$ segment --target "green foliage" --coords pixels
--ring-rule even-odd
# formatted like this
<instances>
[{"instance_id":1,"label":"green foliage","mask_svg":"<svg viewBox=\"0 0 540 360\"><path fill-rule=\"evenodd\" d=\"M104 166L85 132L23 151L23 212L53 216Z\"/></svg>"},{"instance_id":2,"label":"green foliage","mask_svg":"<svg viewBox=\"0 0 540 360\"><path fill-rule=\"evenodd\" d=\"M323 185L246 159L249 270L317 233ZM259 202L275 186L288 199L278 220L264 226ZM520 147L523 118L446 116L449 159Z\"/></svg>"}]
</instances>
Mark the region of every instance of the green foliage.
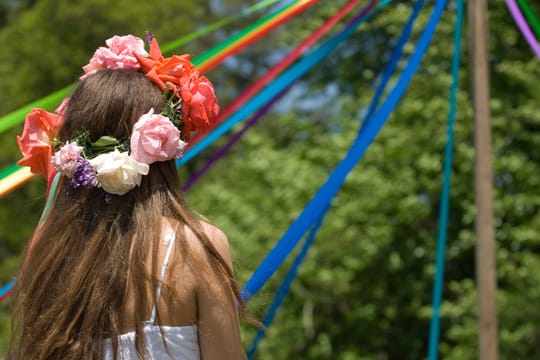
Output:
<instances>
[{"instance_id":1,"label":"green foliage","mask_svg":"<svg viewBox=\"0 0 540 360\"><path fill-rule=\"evenodd\" d=\"M429 326L443 154L446 136L454 16L449 5L419 71L397 109L339 192L284 304L259 349L257 359L417 359L426 357ZM186 199L197 210L221 227L230 239L239 280L242 285L340 161L354 139L380 73L411 10L410 2L394 2L355 33L354 37L310 72L283 101L189 192ZM540 90L540 67L502 2L490 6L490 62L498 281L498 315L501 358L530 359L540 358L539 312L534 304L540 302L540 239L539 155L540 121L536 97ZM78 2L43 0L16 13L0 31L0 108L4 113L74 81L93 50L112 34L153 30L162 43L240 8L239 1L222 1L218 9L196 5L196 1L148 3L90 1ZM440 356L445 359L473 359L477 357L477 299L475 279L475 235L473 113L470 102L467 45L464 40L457 113L443 307L441 317ZM211 74L223 106L343 5L343 1L322 2L249 49ZM0 278L4 283L11 278L20 264L20 253L38 218L43 201L44 180L36 180L0 200ZM249 305L254 316L261 319L290 263L291 258ZM18 158L14 136L20 128L2 135L0 165L7 166ZM235 29L230 28L188 46L197 53L210 47ZM432 7L426 4L403 56L409 56ZM6 307L0 308L0 354L7 335ZM200 158L181 170L183 179L203 162ZM246 346L257 330L247 324L243 329Z\"/></svg>"}]
</instances>

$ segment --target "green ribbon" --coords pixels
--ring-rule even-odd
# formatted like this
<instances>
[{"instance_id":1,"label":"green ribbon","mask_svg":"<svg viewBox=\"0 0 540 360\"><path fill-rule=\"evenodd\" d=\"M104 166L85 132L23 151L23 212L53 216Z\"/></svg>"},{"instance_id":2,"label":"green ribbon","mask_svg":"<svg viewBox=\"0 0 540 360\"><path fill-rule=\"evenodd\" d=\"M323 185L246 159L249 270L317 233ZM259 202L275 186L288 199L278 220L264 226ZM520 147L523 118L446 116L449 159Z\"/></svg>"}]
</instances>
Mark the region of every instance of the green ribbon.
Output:
<instances>
[{"instance_id":1,"label":"green ribbon","mask_svg":"<svg viewBox=\"0 0 540 360\"><path fill-rule=\"evenodd\" d=\"M279 1L280 0L264 0L245 9L239 13L216 22L206 27L181 38L170 42L163 46L161 50L165 53L168 53L188 42L192 41L211 32L223 27L243 17L251 14L256 11L264 8L270 5Z\"/></svg>"},{"instance_id":2,"label":"green ribbon","mask_svg":"<svg viewBox=\"0 0 540 360\"><path fill-rule=\"evenodd\" d=\"M19 169L23 167L20 166L15 164L13 164L2 170L0 172L0 179L3 179L19 170Z\"/></svg>"},{"instance_id":3,"label":"green ribbon","mask_svg":"<svg viewBox=\"0 0 540 360\"><path fill-rule=\"evenodd\" d=\"M261 26L270 20L294 5L295 2L291 2L291 3L262 18L241 31L235 34L213 48L202 54L192 61L195 65L199 65L223 50L236 42L248 34L254 31Z\"/></svg>"},{"instance_id":4,"label":"green ribbon","mask_svg":"<svg viewBox=\"0 0 540 360\"><path fill-rule=\"evenodd\" d=\"M33 108L37 108L52 109L54 106L58 106L64 98L70 94L74 87L74 85L72 84L61 89L39 100L33 102L0 118L0 133L1 133L23 122L26 116Z\"/></svg>"},{"instance_id":5,"label":"green ribbon","mask_svg":"<svg viewBox=\"0 0 540 360\"><path fill-rule=\"evenodd\" d=\"M518 4L521 9L534 32L537 38L540 38L540 21L535 15L532 9L526 0L517 0Z\"/></svg>"},{"instance_id":6,"label":"green ribbon","mask_svg":"<svg viewBox=\"0 0 540 360\"><path fill-rule=\"evenodd\" d=\"M0 133L5 131L23 122L26 115L34 108L41 108L51 110L60 104L62 100L70 94L75 86L75 84L71 84L51 94L18 109L1 117L0 118ZM191 34L187 35L168 43L163 46L162 51L167 53L184 44L194 40L202 36L218 29L236 20L268 6L280 0L264 0L247 8L243 11L237 14L230 16ZM194 60L194 64L200 63L215 53L222 50L226 46L230 45L230 41L226 40L225 42L208 51ZM289 4L278 11L280 12L293 4ZM256 23L258 27L264 19ZM247 29L241 32L243 34L247 33ZM248 29L254 28L255 24Z\"/></svg>"}]
</instances>

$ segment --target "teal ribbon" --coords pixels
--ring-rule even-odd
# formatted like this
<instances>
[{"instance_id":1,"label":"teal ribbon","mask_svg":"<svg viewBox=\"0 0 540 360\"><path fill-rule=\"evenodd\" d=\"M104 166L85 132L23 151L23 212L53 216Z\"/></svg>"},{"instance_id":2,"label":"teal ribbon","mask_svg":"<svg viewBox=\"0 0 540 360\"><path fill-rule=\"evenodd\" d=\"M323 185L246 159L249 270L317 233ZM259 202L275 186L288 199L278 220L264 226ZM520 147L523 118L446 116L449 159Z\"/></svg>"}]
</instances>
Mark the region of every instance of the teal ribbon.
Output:
<instances>
[{"instance_id":1,"label":"teal ribbon","mask_svg":"<svg viewBox=\"0 0 540 360\"><path fill-rule=\"evenodd\" d=\"M454 37L454 51L452 61L452 82L450 92L450 103L448 117L448 129L447 142L445 148L444 170L439 215L439 221L437 245L436 260L436 268L433 286L432 313L430 328L428 355L428 360L436 360L438 357L438 348L440 333L440 310L442 299L446 245L449 211L449 200L454 138L454 128L456 109L461 47L461 33L463 18L463 0L456 0L456 15Z\"/></svg>"}]
</instances>

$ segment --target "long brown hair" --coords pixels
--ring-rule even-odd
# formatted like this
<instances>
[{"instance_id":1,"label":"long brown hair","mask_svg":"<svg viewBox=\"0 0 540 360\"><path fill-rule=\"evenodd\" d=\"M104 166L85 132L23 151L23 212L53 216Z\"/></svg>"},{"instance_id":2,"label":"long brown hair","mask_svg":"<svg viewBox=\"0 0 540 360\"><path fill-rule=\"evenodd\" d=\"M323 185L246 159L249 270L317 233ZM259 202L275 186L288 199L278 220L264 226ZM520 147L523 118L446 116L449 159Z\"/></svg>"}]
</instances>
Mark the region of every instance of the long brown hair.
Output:
<instances>
[{"instance_id":1,"label":"long brown hair","mask_svg":"<svg viewBox=\"0 0 540 360\"><path fill-rule=\"evenodd\" d=\"M226 290L232 292L237 300L242 304L232 271L212 245L201 226L199 217L190 211L184 202L174 161L152 163L148 176L143 177L140 186L122 196L115 196L105 202L103 190L95 188L81 188L69 191L60 190L53 209L43 228L33 240L31 251L27 251L26 264L19 276L13 302L13 355L18 359L102 359L104 338L112 338L115 354L118 344L116 336L121 333L121 316L128 286L132 289L131 295L137 299L132 316L137 339L136 345L139 356L143 356L144 337L140 335L150 305L147 294L152 293L158 281L154 275L149 278L146 263L149 253L157 254L157 246L161 231L161 222L164 217L173 218L177 223L189 227L202 243ZM163 106L163 98L160 90L140 73L117 70L102 70L81 82L71 96L59 137L62 142L71 139L77 131L88 130L93 141L103 135L113 136L119 139L129 138L134 122L151 108L159 113ZM178 226L178 237L182 236L184 226ZM196 266L197 259L191 259Z\"/></svg>"}]
</instances>

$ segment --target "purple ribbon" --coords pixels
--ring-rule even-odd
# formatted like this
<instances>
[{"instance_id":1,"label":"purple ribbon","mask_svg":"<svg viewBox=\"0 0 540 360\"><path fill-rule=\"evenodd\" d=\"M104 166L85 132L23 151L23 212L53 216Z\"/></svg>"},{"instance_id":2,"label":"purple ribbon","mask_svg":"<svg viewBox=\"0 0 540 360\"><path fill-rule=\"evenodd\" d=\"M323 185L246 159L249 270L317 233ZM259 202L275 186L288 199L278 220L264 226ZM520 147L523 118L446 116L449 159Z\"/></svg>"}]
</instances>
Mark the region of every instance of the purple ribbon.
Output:
<instances>
[{"instance_id":1,"label":"purple ribbon","mask_svg":"<svg viewBox=\"0 0 540 360\"><path fill-rule=\"evenodd\" d=\"M536 56L540 59L540 46L536 38L532 32L521 12L515 0L506 0L506 4L516 23L519 29L532 49Z\"/></svg>"}]
</instances>

